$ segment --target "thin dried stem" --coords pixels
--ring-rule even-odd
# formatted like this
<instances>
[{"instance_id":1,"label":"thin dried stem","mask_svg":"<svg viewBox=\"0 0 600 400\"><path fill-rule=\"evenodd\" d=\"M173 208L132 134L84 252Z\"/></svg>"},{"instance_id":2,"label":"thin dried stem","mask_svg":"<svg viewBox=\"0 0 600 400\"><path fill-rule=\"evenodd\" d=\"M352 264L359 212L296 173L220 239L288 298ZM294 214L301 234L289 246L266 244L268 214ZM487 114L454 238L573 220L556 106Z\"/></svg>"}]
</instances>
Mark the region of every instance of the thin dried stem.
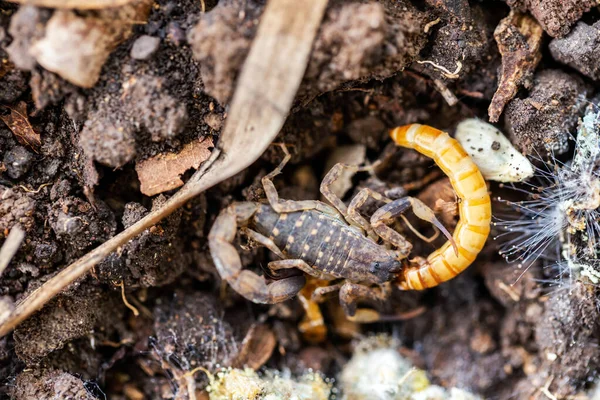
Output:
<instances>
[{"instance_id":1,"label":"thin dried stem","mask_svg":"<svg viewBox=\"0 0 600 400\"><path fill-rule=\"evenodd\" d=\"M18 250L25 236L25 232L17 225L12 228L7 237L4 243L0 249L0 276L1 276L11 260L14 256Z\"/></svg>"}]
</instances>

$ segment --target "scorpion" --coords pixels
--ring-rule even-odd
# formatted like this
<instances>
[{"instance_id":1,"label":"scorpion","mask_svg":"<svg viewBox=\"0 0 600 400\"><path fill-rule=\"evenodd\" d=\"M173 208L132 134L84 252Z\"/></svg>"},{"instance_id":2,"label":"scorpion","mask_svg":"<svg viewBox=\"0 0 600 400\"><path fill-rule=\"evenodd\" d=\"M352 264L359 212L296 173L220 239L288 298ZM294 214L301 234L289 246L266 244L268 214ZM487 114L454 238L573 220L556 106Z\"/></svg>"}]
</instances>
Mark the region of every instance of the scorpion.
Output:
<instances>
[{"instance_id":1,"label":"scorpion","mask_svg":"<svg viewBox=\"0 0 600 400\"><path fill-rule=\"evenodd\" d=\"M470 265L483 247L490 229L491 205L486 184L477 167L458 143L445 132L424 125L413 124L393 129L389 134L398 145L412 148L433 159L449 177L461 203L459 208L460 220L452 236L437 219L432 210L416 198L407 196L392 200L368 188L363 188L347 205L334 194L330 187L346 169L357 173L371 168L338 163L325 175L319 190L331 205L315 200L296 201L280 199L272 180L280 173L291 157L285 146L281 146L285 156L276 169L263 177L261 182L269 204L254 202L236 202L227 207L218 216L208 236L210 252L218 273L238 293L250 301L265 304L279 303L296 296L307 283L304 274L284 277L268 283L265 278L242 268L241 260L233 244L237 230L251 241L272 251L279 259L268 263L267 269L277 278L281 270L295 269L317 279L337 282L312 290L311 300L318 303L323 301L328 294L338 291L340 304L347 316L359 322L371 322L378 318L371 313L361 313L357 307L358 301L384 302L391 293L391 284L395 282L402 290L420 290L433 287L456 276ZM416 259L416 265L406 263L413 245L388 225L410 208L418 218L432 224L448 238L447 242L426 259ZM369 221L357 211L369 198L386 203L372 214Z\"/></svg>"}]
</instances>

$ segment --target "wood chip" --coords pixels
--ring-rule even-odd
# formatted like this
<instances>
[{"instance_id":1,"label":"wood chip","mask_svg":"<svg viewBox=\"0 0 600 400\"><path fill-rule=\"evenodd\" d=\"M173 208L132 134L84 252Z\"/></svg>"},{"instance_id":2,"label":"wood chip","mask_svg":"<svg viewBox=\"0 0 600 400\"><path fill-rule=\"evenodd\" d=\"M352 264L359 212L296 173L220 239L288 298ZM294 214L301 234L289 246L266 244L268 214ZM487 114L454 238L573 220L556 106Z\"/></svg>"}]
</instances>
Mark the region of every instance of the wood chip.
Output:
<instances>
[{"instance_id":1,"label":"wood chip","mask_svg":"<svg viewBox=\"0 0 600 400\"><path fill-rule=\"evenodd\" d=\"M212 149L214 145L211 137L207 137L190 143L184 146L182 150L178 153L168 152L160 154L137 163L135 168L141 184L140 190L144 195L151 196L183 186L184 182L181 179L181 175L189 169L198 169L201 163L205 161L210 157Z\"/></svg>"},{"instance_id":2,"label":"wood chip","mask_svg":"<svg viewBox=\"0 0 600 400\"><path fill-rule=\"evenodd\" d=\"M25 102L19 102L14 108L7 106L0 106L2 108L11 111L6 115L0 115L0 119L6 124L16 137L17 141L23 145L28 147L37 153L37 151L41 145L41 139L40 135L33 127L28 120L27 107Z\"/></svg>"},{"instance_id":3,"label":"wood chip","mask_svg":"<svg viewBox=\"0 0 600 400\"><path fill-rule=\"evenodd\" d=\"M137 0L8 0L8 1L25 5L32 5L40 7L67 9L76 9L80 10L99 9L122 6Z\"/></svg>"},{"instance_id":4,"label":"wood chip","mask_svg":"<svg viewBox=\"0 0 600 400\"><path fill-rule=\"evenodd\" d=\"M527 80L532 78L535 69L541 59L541 47L543 30L536 20L529 16L512 10L507 17L501 20L495 30L494 35L500 53L502 57L502 70L499 84L488 109L489 118L490 122L497 122L505 106L516 94L519 86L525 84Z\"/></svg>"}]
</instances>

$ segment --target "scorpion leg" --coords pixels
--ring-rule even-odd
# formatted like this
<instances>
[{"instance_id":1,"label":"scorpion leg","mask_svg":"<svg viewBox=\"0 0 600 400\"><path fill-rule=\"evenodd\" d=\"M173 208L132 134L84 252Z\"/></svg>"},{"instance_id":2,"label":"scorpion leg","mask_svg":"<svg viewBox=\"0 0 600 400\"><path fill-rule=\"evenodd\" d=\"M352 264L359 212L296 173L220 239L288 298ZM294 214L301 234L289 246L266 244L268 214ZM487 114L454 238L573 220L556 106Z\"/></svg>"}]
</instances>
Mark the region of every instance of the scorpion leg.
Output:
<instances>
[{"instance_id":1,"label":"scorpion leg","mask_svg":"<svg viewBox=\"0 0 600 400\"><path fill-rule=\"evenodd\" d=\"M339 297L347 319L354 322L367 323L378 321L380 318L379 312L368 308L357 308L356 303L359 298L370 298L380 302L386 299L389 295L390 290L383 290L379 288L374 289L363 285L341 282L333 285L320 287L313 291L311 299L314 303L321 303L328 299L331 293L338 291L340 292ZM343 305L348 304L354 311L353 315L349 314L350 310ZM357 290L360 294L356 294Z\"/></svg>"},{"instance_id":2,"label":"scorpion leg","mask_svg":"<svg viewBox=\"0 0 600 400\"><path fill-rule=\"evenodd\" d=\"M316 200L288 200L280 199L277 190L273 184L272 179L281 172L284 167L289 161L291 157L285 145L281 143L281 147L285 155L284 159L281 162L273 171L263 177L261 181L267 198L272 208L279 213L288 213L314 209L331 216L339 218L338 212L333 208L326 204Z\"/></svg>"},{"instance_id":3,"label":"scorpion leg","mask_svg":"<svg viewBox=\"0 0 600 400\"><path fill-rule=\"evenodd\" d=\"M275 281L267 285L264 278L250 271L242 269L242 264L238 253L232 243L235 237L238 222L248 221L256 211L256 203L238 203L230 206L219 214L209 234L209 249L217 270L222 278L238 293L247 299L256 303L270 304L281 302L295 296L301 290L305 283L305 276L294 276Z\"/></svg>"},{"instance_id":4,"label":"scorpion leg","mask_svg":"<svg viewBox=\"0 0 600 400\"><path fill-rule=\"evenodd\" d=\"M321 273L308 265L304 260L298 259L285 259L283 260L272 261L268 263L268 267L273 271L277 271L283 269L290 269L294 268L298 269L307 274L316 278L321 277Z\"/></svg>"},{"instance_id":5,"label":"scorpion leg","mask_svg":"<svg viewBox=\"0 0 600 400\"><path fill-rule=\"evenodd\" d=\"M411 197L405 197L393 201L379 208L371 217L371 224L376 233L383 239L391 243L397 247L400 255L406 257L410 252L412 245L400 234L387 226L389 222L404 212L411 207L416 216L421 219L431 223L443 233L450 241L457 252L455 241L447 230L437 219L433 211L418 199Z\"/></svg>"},{"instance_id":6,"label":"scorpion leg","mask_svg":"<svg viewBox=\"0 0 600 400\"><path fill-rule=\"evenodd\" d=\"M392 202L392 200L376 192L369 188L363 188L351 201L348 207L348 217L353 220L358 224L368 233L370 237L376 238L377 235L372 226L360 213L358 210L367 200L370 197L378 201L382 201L386 203Z\"/></svg>"},{"instance_id":7,"label":"scorpion leg","mask_svg":"<svg viewBox=\"0 0 600 400\"><path fill-rule=\"evenodd\" d=\"M285 259L285 256L272 240L257 232L248 228L240 228L240 234L244 235L253 241L267 248L281 259Z\"/></svg>"},{"instance_id":8,"label":"scorpion leg","mask_svg":"<svg viewBox=\"0 0 600 400\"><path fill-rule=\"evenodd\" d=\"M347 282L341 287L339 295L341 305L348 318L353 321L366 323L370 322L374 322L379 319L379 314L377 311L370 309L357 309L357 304L359 300L364 299L380 304L384 302L388 298L390 293L389 288L379 287L371 287L359 284Z\"/></svg>"},{"instance_id":9,"label":"scorpion leg","mask_svg":"<svg viewBox=\"0 0 600 400\"><path fill-rule=\"evenodd\" d=\"M343 282L332 285L320 287L314 290L311 298L314 302L318 303L322 303L327 299L329 294L340 290L344 283Z\"/></svg>"},{"instance_id":10,"label":"scorpion leg","mask_svg":"<svg viewBox=\"0 0 600 400\"><path fill-rule=\"evenodd\" d=\"M349 215L349 209L341 199L332 191L330 187L340 176L344 170L349 170L355 172L364 171L372 169L372 166L362 167L340 163L337 163L324 177L320 186L320 191L323 195L344 217L350 225L359 227L366 231L369 237L376 240L376 236L366 220L359 214L356 219Z\"/></svg>"}]
</instances>

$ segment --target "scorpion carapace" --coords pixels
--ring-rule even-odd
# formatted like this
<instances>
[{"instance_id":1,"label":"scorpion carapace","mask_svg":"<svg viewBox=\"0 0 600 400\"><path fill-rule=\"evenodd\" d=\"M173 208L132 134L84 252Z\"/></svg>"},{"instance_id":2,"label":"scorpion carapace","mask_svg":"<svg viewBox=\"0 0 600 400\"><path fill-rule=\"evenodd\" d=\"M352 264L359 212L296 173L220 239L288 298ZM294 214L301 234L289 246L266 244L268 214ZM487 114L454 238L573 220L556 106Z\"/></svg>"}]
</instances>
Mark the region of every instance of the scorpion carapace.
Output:
<instances>
[{"instance_id":1,"label":"scorpion carapace","mask_svg":"<svg viewBox=\"0 0 600 400\"><path fill-rule=\"evenodd\" d=\"M325 177L321 185L321 192L333 206L314 200L293 201L280 199L272 181L291 157L283 145L286 156L279 166L261 180L269 204L254 202L234 203L220 213L209 233L209 248L218 272L239 294L256 303L277 303L294 296L304 287L305 279L302 275L288 276L268 283L265 279L251 271L242 269L242 263L232 243L238 230L252 242L268 248L281 259L268 263L269 274L278 278L278 271L284 269L296 269L316 278L334 282L329 286L316 288L311 295L312 301L321 302L330 292L339 291L340 302L347 315L373 320L373 312L357 312L357 301L361 299L378 304L384 301L390 293L391 283L402 270L402 261L407 258L412 248L411 243L387 225L408 209L412 208L416 216L437 226L451 239L450 235L435 217L433 212L418 199L407 196L393 201L367 188L360 191L347 207L331 190L330 186L346 168L356 172L366 169L337 163ZM369 222L357 211L369 197L386 204L373 214Z\"/></svg>"},{"instance_id":2,"label":"scorpion carapace","mask_svg":"<svg viewBox=\"0 0 600 400\"><path fill-rule=\"evenodd\" d=\"M486 184L478 168L457 141L444 132L426 125L410 124L391 130L390 135L396 144L413 149L433 159L448 177L460 201L459 213L460 218L453 235L456 248L453 248L454 243L448 242L428 256L426 261L415 267L407 268L403 271L400 286L406 289L420 290L433 287L456 276L468 267L474 260L483 247L490 232L491 214L491 203Z\"/></svg>"}]
</instances>

